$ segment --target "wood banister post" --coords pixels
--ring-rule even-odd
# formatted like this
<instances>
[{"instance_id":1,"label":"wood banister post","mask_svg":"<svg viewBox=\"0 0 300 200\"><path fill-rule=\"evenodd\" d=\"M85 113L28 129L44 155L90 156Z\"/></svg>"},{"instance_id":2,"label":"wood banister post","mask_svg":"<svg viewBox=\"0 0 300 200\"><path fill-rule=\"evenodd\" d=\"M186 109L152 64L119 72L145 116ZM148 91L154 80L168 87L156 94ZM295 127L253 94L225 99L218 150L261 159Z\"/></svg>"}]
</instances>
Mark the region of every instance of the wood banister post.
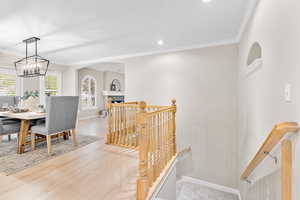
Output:
<instances>
[{"instance_id":1,"label":"wood banister post","mask_svg":"<svg viewBox=\"0 0 300 200\"><path fill-rule=\"evenodd\" d=\"M289 140L284 140L281 145L281 149L282 165L281 173L282 195L282 200L292 200L292 142Z\"/></svg>"},{"instance_id":2,"label":"wood banister post","mask_svg":"<svg viewBox=\"0 0 300 200\"><path fill-rule=\"evenodd\" d=\"M108 133L106 137L106 144L111 144L112 140L111 142L112 138L112 122L113 124L112 117L112 99L110 98L108 98L108 101L106 106L108 114Z\"/></svg>"},{"instance_id":3,"label":"wood banister post","mask_svg":"<svg viewBox=\"0 0 300 200\"><path fill-rule=\"evenodd\" d=\"M148 170L147 172L148 164L148 137L146 134L146 118L147 114L145 108L146 110L146 103L142 101L142 102L139 103L139 107L140 109L138 114L137 115L137 120L138 132L139 142L138 146L139 150L139 176L137 182L137 200L145 200L147 196L149 189Z\"/></svg>"},{"instance_id":4,"label":"wood banister post","mask_svg":"<svg viewBox=\"0 0 300 200\"><path fill-rule=\"evenodd\" d=\"M177 150L176 139L176 114L177 110L176 99L172 99L172 107L174 108L172 114L173 126L172 124L173 130L172 129L173 142L173 156L175 155Z\"/></svg>"}]
</instances>

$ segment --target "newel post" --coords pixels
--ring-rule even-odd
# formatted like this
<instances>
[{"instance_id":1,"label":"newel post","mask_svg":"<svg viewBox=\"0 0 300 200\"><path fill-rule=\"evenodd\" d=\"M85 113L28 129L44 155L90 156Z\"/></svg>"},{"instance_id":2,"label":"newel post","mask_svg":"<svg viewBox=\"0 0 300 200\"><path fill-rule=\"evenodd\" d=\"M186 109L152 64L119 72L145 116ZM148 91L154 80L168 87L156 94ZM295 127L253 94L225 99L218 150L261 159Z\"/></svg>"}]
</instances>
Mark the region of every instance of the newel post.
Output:
<instances>
[{"instance_id":1,"label":"newel post","mask_svg":"<svg viewBox=\"0 0 300 200\"><path fill-rule=\"evenodd\" d=\"M292 200L292 143L291 141L286 139L282 142L281 147L282 166L281 171L282 181L281 179L282 189L282 200Z\"/></svg>"},{"instance_id":2,"label":"newel post","mask_svg":"<svg viewBox=\"0 0 300 200\"><path fill-rule=\"evenodd\" d=\"M173 155L175 155L177 151L176 142L176 114L177 110L176 99L172 99L172 105L173 109L172 116L173 126L172 124L173 130L172 129L173 142Z\"/></svg>"},{"instance_id":3,"label":"newel post","mask_svg":"<svg viewBox=\"0 0 300 200\"><path fill-rule=\"evenodd\" d=\"M138 143L139 149L139 176L137 182L137 200L145 200L147 196L149 189L149 184L147 170L148 162L148 151L147 153L148 145L148 141L146 133L146 116L147 114L145 108L146 110L146 103L142 101L142 102L139 103L139 112L137 115L137 123L138 129L139 145Z\"/></svg>"},{"instance_id":4,"label":"newel post","mask_svg":"<svg viewBox=\"0 0 300 200\"><path fill-rule=\"evenodd\" d=\"M106 144L111 144L112 142L112 122L113 124L112 115L112 99L110 98L108 98L107 104L106 106L108 114L108 133L106 139Z\"/></svg>"}]
</instances>

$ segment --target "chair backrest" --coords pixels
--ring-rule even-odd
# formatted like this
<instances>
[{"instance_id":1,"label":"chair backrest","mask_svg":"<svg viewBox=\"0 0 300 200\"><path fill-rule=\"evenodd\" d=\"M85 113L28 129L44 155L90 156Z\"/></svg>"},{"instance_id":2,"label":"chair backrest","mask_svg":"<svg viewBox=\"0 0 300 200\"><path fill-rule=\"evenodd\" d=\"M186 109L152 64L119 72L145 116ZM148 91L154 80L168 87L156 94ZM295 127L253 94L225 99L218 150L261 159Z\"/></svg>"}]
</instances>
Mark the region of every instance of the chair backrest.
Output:
<instances>
[{"instance_id":1,"label":"chair backrest","mask_svg":"<svg viewBox=\"0 0 300 200\"><path fill-rule=\"evenodd\" d=\"M49 133L56 133L61 131L73 129L76 127L77 115L78 111L79 97L77 96L48 96L50 97L46 97L46 129L47 129Z\"/></svg>"},{"instance_id":2,"label":"chair backrest","mask_svg":"<svg viewBox=\"0 0 300 200\"><path fill-rule=\"evenodd\" d=\"M3 107L4 104L7 104L9 106L13 106L17 104L18 102L17 103L18 99L17 101L18 98L15 96L0 96L0 107Z\"/></svg>"}]
</instances>

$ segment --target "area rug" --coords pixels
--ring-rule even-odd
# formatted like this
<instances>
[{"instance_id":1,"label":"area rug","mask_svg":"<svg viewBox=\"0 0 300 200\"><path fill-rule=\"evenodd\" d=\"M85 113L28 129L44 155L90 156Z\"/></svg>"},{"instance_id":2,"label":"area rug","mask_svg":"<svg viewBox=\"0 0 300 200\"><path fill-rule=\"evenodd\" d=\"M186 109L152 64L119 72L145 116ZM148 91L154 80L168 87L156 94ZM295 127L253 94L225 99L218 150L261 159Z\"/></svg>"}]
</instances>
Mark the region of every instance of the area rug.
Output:
<instances>
[{"instance_id":1,"label":"area rug","mask_svg":"<svg viewBox=\"0 0 300 200\"><path fill-rule=\"evenodd\" d=\"M32 151L28 147L25 149L26 153L22 154L16 154L17 146L17 139L12 137L12 141L8 142L8 141L4 139L0 145L0 175L11 175L18 172L31 167L48 160L77 149L85 146L94 142L101 140L102 138L91 136L77 134L78 147L73 147L71 139L64 141L62 137L58 143L58 139L52 139L52 145L53 155L48 157L47 151L46 142L40 142L36 144L36 150Z\"/></svg>"}]
</instances>

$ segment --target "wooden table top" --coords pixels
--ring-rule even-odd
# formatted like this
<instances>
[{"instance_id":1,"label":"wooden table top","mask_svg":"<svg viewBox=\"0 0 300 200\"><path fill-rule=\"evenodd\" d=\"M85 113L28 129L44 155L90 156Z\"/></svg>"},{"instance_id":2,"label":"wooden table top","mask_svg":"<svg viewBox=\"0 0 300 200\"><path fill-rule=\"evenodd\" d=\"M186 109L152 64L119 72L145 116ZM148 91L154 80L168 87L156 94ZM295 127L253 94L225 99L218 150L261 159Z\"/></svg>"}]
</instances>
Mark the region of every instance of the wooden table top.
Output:
<instances>
[{"instance_id":1,"label":"wooden table top","mask_svg":"<svg viewBox=\"0 0 300 200\"><path fill-rule=\"evenodd\" d=\"M29 120L40 119L45 118L46 114L45 113L29 112L20 113L4 112L0 112L0 117L5 117L18 119Z\"/></svg>"}]
</instances>

